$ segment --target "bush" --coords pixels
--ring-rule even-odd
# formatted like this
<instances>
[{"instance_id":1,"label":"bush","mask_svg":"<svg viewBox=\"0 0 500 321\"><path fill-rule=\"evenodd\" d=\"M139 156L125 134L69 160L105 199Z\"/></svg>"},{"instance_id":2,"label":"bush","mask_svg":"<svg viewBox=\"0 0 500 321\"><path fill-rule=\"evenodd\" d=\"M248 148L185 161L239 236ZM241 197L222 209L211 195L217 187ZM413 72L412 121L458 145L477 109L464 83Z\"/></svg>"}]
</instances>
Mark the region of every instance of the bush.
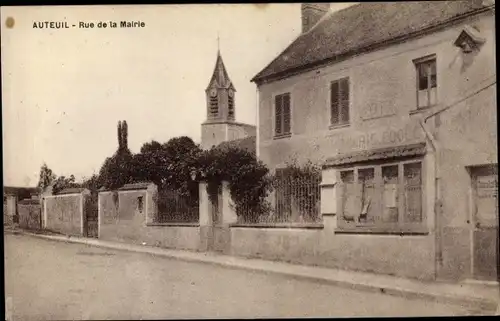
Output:
<instances>
[{"instance_id":1,"label":"bush","mask_svg":"<svg viewBox=\"0 0 500 321\"><path fill-rule=\"evenodd\" d=\"M215 147L210 150L203 152L199 160L199 168L208 184L208 193L211 201L215 201L214 196L218 195L218 188L223 181L228 181L231 196L236 206L237 214L244 216L244 220L254 220L259 216L269 212L269 206L266 200L271 188L271 182L268 168L251 153L246 150L235 147Z\"/></svg>"}]
</instances>

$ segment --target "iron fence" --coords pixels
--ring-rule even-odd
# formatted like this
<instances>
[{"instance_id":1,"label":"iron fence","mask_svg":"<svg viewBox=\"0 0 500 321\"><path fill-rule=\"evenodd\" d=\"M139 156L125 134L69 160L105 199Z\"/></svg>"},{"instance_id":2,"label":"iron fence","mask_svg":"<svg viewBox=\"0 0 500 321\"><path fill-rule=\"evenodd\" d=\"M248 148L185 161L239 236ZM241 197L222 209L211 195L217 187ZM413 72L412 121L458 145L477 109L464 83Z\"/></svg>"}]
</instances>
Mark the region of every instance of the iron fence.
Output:
<instances>
[{"instance_id":1,"label":"iron fence","mask_svg":"<svg viewBox=\"0 0 500 321\"><path fill-rule=\"evenodd\" d=\"M157 223L195 223L199 221L199 201L198 194L191 192L191 193L180 190L170 190L167 189L158 191L158 214L156 220Z\"/></svg>"},{"instance_id":2,"label":"iron fence","mask_svg":"<svg viewBox=\"0 0 500 321\"><path fill-rule=\"evenodd\" d=\"M273 190L269 199L265 200L259 200L262 204L255 204L258 200L252 200L235 205L239 223L261 223L265 224L282 223L317 223L321 221L320 208L320 180L317 176L307 178L296 179L288 178L275 180L273 184Z\"/></svg>"}]
</instances>

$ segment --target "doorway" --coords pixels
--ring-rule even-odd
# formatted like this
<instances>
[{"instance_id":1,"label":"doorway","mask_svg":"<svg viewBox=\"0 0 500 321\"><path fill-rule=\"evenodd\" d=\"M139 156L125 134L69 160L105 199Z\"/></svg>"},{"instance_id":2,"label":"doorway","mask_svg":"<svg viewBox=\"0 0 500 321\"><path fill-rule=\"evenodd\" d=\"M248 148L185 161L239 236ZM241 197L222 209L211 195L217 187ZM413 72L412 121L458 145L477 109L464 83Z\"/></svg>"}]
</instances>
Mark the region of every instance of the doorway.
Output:
<instances>
[{"instance_id":1,"label":"doorway","mask_svg":"<svg viewBox=\"0 0 500 321\"><path fill-rule=\"evenodd\" d=\"M470 169L472 181L472 272L474 279L485 281L499 281L499 262L500 258L499 249L499 226L498 203L498 165L487 165L474 167Z\"/></svg>"}]
</instances>

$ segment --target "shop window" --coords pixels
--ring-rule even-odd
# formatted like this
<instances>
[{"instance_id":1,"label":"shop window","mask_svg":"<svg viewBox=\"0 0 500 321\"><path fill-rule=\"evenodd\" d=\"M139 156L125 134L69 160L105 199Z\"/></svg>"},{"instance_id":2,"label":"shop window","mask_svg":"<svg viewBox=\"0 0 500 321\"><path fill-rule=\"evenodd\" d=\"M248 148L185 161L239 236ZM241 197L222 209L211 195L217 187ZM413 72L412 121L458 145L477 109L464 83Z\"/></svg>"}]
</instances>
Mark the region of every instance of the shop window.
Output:
<instances>
[{"instance_id":1,"label":"shop window","mask_svg":"<svg viewBox=\"0 0 500 321\"><path fill-rule=\"evenodd\" d=\"M423 198L422 162L418 160L406 161L395 163L381 163L368 166L358 166L340 170L339 229L381 232L413 231L418 232L425 230L424 223Z\"/></svg>"}]
</instances>

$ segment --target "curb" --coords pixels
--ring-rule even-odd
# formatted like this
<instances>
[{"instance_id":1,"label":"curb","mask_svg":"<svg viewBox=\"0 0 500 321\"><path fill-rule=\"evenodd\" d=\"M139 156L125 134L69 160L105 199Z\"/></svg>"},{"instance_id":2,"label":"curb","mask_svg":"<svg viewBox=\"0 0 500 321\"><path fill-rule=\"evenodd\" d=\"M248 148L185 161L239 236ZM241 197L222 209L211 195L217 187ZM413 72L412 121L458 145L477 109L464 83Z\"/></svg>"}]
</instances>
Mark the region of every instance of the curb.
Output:
<instances>
[{"instance_id":1,"label":"curb","mask_svg":"<svg viewBox=\"0 0 500 321\"><path fill-rule=\"evenodd\" d=\"M198 257L200 258L185 256L180 253L176 254L163 252L166 250L175 251L171 249L165 249L148 246L139 249L139 245L123 243L98 243L93 239L72 238L71 236L48 235L32 233L23 231L14 231L4 230L5 233L35 237L55 241L79 244L83 244L95 247L112 249L122 251L141 253L189 262L208 264L221 267L285 276L300 280L304 280L324 284L328 284L344 288L374 293L379 293L411 299L418 299L429 300L434 302L460 305L466 308L475 310L480 309L483 314L490 312L494 315L500 304L492 299L445 294L428 293L396 287L390 287L382 288L378 286L369 284L364 284L319 276L315 276L260 267L246 266L237 262L222 262L214 260L209 256ZM245 258L237 258L240 260Z\"/></svg>"}]
</instances>

